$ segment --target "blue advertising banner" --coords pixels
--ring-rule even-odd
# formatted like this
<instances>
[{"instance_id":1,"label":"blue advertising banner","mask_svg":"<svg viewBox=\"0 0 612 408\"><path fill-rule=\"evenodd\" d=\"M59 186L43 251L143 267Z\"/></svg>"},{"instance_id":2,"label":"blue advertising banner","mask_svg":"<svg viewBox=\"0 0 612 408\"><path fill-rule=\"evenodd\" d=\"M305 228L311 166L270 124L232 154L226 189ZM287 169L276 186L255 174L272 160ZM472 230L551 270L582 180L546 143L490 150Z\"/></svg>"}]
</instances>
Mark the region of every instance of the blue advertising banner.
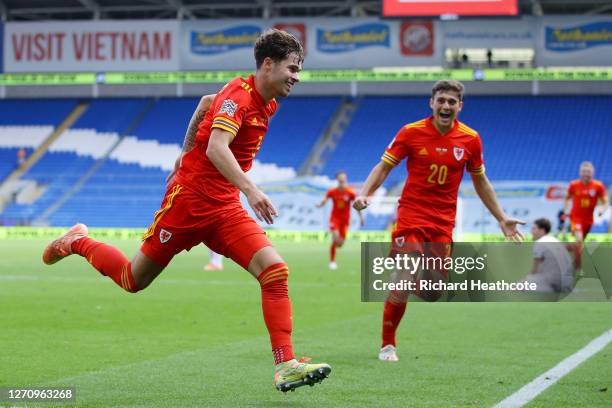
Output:
<instances>
[{"instance_id":1,"label":"blue advertising banner","mask_svg":"<svg viewBox=\"0 0 612 408\"><path fill-rule=\"evenodd\" d=\"M545 17L539 22L536 52L536 65L549 67L560 66L612 66L612 20L610 16L603 15L601 16L555 16Z\"/></svg>"},{"instance_id":2,"label":"blue advertising banner","mask_svg":"<svg viewBox=\"0 0 612 408\"><path fill-rule=\"evenodd\" d=\"M612 20L578 25L571 27L557 27L545 26L545 49L560 52L569 52L586 49L599 46L608 46L612 45Z\"/></svg>"},{"instance_id":3,"label":"blue advertising banner","mask_svg":"<svg viewBox=\"0 0 612 408\"><path fill-rule=\"evenodd\" d=\"M362 24L350 26L342 29L336 30L317 29L317 49L322 52L333 53L348 52L367 47L379 46L389 48L390 46L390 29L389 25L380 23L371 23L369 24Z\"/></svg>"},{"instance_id":4,"label":"blue advertising banner","mask_svg":"<svg viewBox=\"0 0 612 408\"><path fill-rule=\"evenodd\" d=\"M255 42L262 31L261 26L249 25L239 25L220 30L204 31L195 29L191 29L190 34L190 49L191 53L199 55L210 55L226 53L237 49L244 48L252 49Z\"/></svg>"}]
</instances>

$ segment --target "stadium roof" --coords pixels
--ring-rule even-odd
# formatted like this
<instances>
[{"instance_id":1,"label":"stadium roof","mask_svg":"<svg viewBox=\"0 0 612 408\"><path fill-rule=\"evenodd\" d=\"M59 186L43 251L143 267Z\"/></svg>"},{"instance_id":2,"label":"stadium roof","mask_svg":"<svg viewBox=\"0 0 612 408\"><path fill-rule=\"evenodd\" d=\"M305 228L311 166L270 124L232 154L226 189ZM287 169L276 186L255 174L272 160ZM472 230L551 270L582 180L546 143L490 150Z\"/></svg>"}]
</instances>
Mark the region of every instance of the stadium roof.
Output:
<instances>
[{"instance_id":1,"label":"stadium roof","mask_svg":"<svg viewBox=\"0 0 612 408\"><path fill-rule=\"evenodd\" d=\"M157 0L0 0L0 19L7 21L24 21L58 19L176 19L233 18L252 18L285 17L377 16L381 14L381 0L375 0ZM567 14L593 14L612 13L612 2L608 0L519 0L521 14L534 15Z\"/></svg>"}]
</instances>

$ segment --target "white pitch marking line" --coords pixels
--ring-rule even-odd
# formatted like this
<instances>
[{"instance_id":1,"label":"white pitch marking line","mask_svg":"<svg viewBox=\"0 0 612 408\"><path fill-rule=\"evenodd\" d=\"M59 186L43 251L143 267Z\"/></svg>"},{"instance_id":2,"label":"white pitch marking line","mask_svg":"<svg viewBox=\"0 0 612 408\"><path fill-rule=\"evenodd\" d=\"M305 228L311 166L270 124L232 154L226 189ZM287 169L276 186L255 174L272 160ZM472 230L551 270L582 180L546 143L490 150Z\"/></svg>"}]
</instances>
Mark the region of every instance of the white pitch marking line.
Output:
<instances>
[{"instance_id":1,"label":"white pitch marking line","mask_svg":"<svg viewBox=\"0 0 612 408\"><path fill-rule=\"evenodd\" d=\"M508 397L497 404L492 408L516 408L521 407L528 403L544 391L573 370L582 363L600 351L612 341L612 329L609 329L601 335L593 340L580 350L563 360L554 367L539 376Z\"/></svg>"}]
</instances>

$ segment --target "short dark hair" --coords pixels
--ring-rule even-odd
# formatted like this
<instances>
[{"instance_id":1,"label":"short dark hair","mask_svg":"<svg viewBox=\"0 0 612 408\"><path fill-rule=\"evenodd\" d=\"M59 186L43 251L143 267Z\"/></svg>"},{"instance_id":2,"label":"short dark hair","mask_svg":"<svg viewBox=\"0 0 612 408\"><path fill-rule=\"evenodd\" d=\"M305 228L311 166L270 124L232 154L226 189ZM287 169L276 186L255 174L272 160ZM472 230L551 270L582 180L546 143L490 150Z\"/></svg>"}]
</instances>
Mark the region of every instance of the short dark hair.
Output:
<instances>
[{"instance_id":1,"label":"short dark hair","mask_svg":"<svg viewBox=\"0 0 612 408\"><path fill-rule=\"evenodd\" d=\"M432 90L432 97L434 97L437 92L442 91L453 91L459 94L459 100L463 100L463 96L465 91L465 86L461 82L454 80L439 80L433 85Z\"/></svg>"},{"instance_id":2,"label":"short dark hair","mask_svg":"<svg viewBox=\"0 0 612 408\"><path fill-rule=\"evenodd\" d=\"M551 221L546 218L539 218L534 221L534 224L539 228L544 230L547 235L551 230Z\"/></svg>"},{"instance_id":3,"label":"short dark hair","mask_svg":"<svg viewBox=\"0 0 612 408\"><path fill-rule=\"evenodd\" d=\"M291 53L296 53L302 63L304 59L304 52L301 44L294 35L284 31L272 28L267 30L260 35L257 39L254 46L254 53L257 69L259 69L267 57L271 58L274 62L279 62L287 58Z\"/></svg>"},{"instance_id":4,"label":"short dark hair","mask_svg":"<svg viewBox=\"0 0 612 408\"><path fill-rule=\"evenodd\" d=\"M335 177L336 179L339 175L343 174L347 176L348 176L347 172L343 170L340 170L336 172Z\"/></svg>"}]
</instances>

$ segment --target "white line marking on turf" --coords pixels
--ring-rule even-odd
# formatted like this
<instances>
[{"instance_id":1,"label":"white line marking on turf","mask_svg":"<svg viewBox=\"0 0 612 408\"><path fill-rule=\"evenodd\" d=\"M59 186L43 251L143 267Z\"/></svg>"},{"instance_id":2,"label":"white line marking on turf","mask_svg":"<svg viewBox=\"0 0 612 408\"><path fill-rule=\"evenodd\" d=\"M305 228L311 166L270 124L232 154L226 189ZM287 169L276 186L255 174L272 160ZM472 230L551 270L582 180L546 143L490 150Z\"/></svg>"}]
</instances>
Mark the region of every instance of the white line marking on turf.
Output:
<instances>
[{"instance_id":1,"label":"white line marking on turf","mask_svg":"<svg viewBox=\"0 0 612 408\"><path fill-rule=\"evenodd\" d=\"M582 363L600 351L612 341L612 329L609 329L601 335L593 340L580 350L563 360L554 367L539 376L505 399L494 406L493 408L516 408L524 406L544 391L573 370Z\"/></svg>"}]
</instances>

